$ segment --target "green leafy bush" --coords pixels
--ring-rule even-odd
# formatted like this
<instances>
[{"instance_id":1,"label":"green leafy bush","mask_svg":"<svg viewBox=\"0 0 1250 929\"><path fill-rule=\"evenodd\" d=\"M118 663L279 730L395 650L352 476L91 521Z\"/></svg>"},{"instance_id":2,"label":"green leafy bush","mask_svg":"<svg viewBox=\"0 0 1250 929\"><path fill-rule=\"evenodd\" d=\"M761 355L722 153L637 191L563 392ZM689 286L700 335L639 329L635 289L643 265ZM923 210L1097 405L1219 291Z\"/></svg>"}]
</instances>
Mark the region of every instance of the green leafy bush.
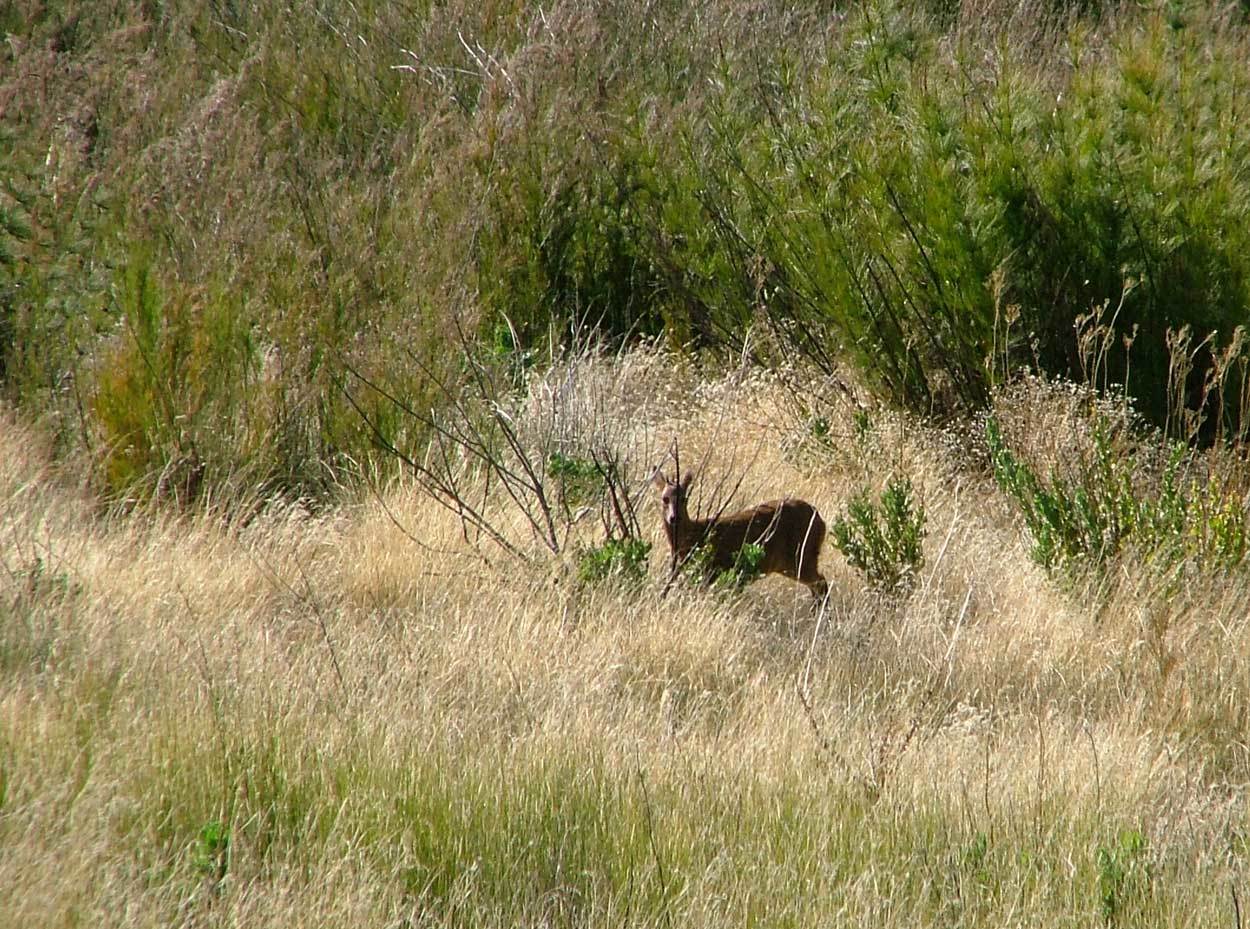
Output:
<instances>
[{"instance_id":1,"label":"green leafy bush","mask_svg":"<svg viewBox=\"0 0 1250 929\"><path fill-rule=\"evenodd\" d=\"M765 551L764 546L754 543L745 543L735 554L733 562L729 567L718 570L714 563L716 553L710 544L699 545L691 551L682 567L687 577L697 584L709 584L714 590L724 593L740 592L753 581L760 577Z\"/></svg>"},{"instance_id":2,"label":"green leafy bush","mask_svg":"<svg viewBox=\"0 0 1250 929\"><path fill-rule=\"evenodd\" d=\"M587 584L602 582L611 579L629 583L640 583L645 579L647 562L652 543L636 538L609 539L599 546L585 550L581 553L578 563L578 579Z\"/></svg>"},{"instance_id":3,"label":"green leafy bush","mask_svg":"<svg viewBox=\"0 0 1250 929\"><path fill-rule=\"evenodd\" d=\"M133 4L119 9L72 0L8 12L11 66L0 75L0 141L8 157L0 184L0 372L7 395L56 418L66 442L102 436L114 491L200 473L213 482L261 454L266 489L313 497L385 441L421 444L378 410L369 429L340 394L348 365L415 409L432 405L425 358L452 381L461 335L495 342L523 372L541 345L596 326L609 343L662 335L678 345L746 353L758 362L798 355L828 374L849 362L880 401L929 414L982 407L994 382L1021 364L1103 385L1126 383L1152 423L1167 424L1169 391L1208 412L1206 434L1242 430L1241 391L1203 391L1213 367L1237 370L1247 354L1224 360L1250 305L1250 36L1234 9L1185 2L1098 19L1098 3L1040 5L1032 15L970 19L954 4L873 0L829 17L779 4L748 13L736 2L659 5L636 0L549 12L529 4L393 5L326 0L312 17L280 5ZM114 321L139 318L112 289L140 250L162 291L151 373ZM1168 335L1188 325L1200 350L1179 386L1170 379ZM1091 371L1076 323L1105 305L1107 337ZM93 403L86 381L117 363L120 372ZM212 384L214 369L243 386Z\"/></svg>"},{"instance_id":4,"label":"green leafy bush","mask_svg":"<svg viewBox=\"0 0 1250 929\"><path fill-rule=\"evenodd\" d=\"M764 546L754 543L746 543L737 552L731 567L718 573L713 580L713 586L719 589L729 591L740 591L761 575L761 567L765 554Z\"/></svg>"},{"instance_id":5,"label":"green leafy bush","mask_svg":"<svg viewBox=\"0 0 1250 929\"><path fill-rule=\"evenodd\" d=\"M510 196L500 195L500 221L480 244L481 269L491 313L507 321L525 345L544 340L553 331L562 339L578 327L591 327L612 340L656 336L664 329L668 296L651 242L650 203L657 194L646 151L619 136L596 152L582 152L585 142L575 137L543 140L556 151L524 152L508 169L514 176Z\"/></svg>"},{"instance_id":6,"label":"green leafy bush","mask_svg":"<svg viewBox=\"0 0 1250 929\"><path fill-rule=\"evenodd\" d=\"M926 533L926 514L923 506L916 503L910 479L890 479L881 495L879 504L874 504L866 491L854 496L847 505L846 513L835 519L830 526L832 540L851 566L864 574L871 587L888 592L900 592L910 588L923 564L923 543Z\"/></svg>"},{"instance_id":7,"label":"green leafy bush","mask_svg":"<svg viewBox=\"0 0 1250 929\"><path fill-rule=\"evenodd\" d=\"M559 452L554 452L549 455L547 465L547 475L558 482L560 494L565 501L571 504L579 504L595 498L604 490L604 480L598 468L593 461Z\"/></svg>"},{"instance_id":8,"label":"green leafy bush","mask_svg":"<svg viewBox=\"0 0 1250 929\"><path fill-rule=\"evenodd\" d=\"M1033 557L1040 565L1072 571L1099 567L1130 545L1163 569L1188 560L1207 570L1230 569L1245 560L1250 530L1242 504L1217 475L1186 474L1186 468L1194 464L1195 455L1182 445L1172 445L1155 482L1146 487L1142 473L1149 468L1132 449L1114 441L1110 424L1097 415L1092 423L1090 455L1076 463L1071 475L1052 473L1045 481L1006 445L999 424L992 418L986 422L986 435L995 482L1019 507L1033 542Z\"/></svg>"},{"instance_id":9,"label":"green leafy bush","mask_svg":"<svg viewBox=\"0 0 1250 929\"><path fill-rule=\"evenodd\" d=\"M740 333L763 314L789 344L823 367L840 354L854 361L877 393L897 405L923 412L979 409L1001 373L1019 364L1074 379L1087 376L1074 325L1095 306L1119 307L1106 318L1112 347L1133 340L1133 363L1118 349L1100 358L1099 386L1126 382L1148 420L1161 427L1168 419L1169 332L1187 325L1200 337L1220 333L1197 357L1186 386L1189 403L1246 317L1250 289L1249 191L1233 165L1250 163L1250 133L1227 127L1247 125L1246 77L1236 69L1245 30L1218 28L1197 6L1182 6L1186 29L1156 15L1122 23L1102 46L1085 50L1086 23L1021 36L969 29L950 43L923 15L901 4L880 3L848 17L829 54L837 64L768 86L732 87L714 101L716 134L698 157L716 244L744 280L757 268L756 299L706 301L719 307L718 332ZM998 63L990 76L978 66L981 42L993 42ZM1052 70L1061 59L1076 62L1057 88ZM1225 411L1225 427L1240 429L1240 410ZM753 105L767 113L767 119L743 120ZM719 202L722 191L734 191L739 203Z\"/></svg>"}]
</instances>

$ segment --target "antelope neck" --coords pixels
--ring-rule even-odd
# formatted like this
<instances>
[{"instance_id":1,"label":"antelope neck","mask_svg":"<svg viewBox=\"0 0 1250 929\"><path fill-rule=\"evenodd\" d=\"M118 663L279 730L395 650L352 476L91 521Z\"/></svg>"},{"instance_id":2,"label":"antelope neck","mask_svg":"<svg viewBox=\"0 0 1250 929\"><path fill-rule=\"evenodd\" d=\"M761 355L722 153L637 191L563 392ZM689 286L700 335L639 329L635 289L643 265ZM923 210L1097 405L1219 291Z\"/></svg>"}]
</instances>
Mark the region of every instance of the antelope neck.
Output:
<instances>
[{"instance_id":1,"label":"antelope neck","mask_svg":"<svg viewBox=\"0 0 1250 929\"><path fill-rule=\"evenodd\" d=\"M706 530L707 522L693 520L688 517L679 516L676 520L664 524L670 545L680 554L685 554L699 541Z\"/></svg>"}]
</instances>

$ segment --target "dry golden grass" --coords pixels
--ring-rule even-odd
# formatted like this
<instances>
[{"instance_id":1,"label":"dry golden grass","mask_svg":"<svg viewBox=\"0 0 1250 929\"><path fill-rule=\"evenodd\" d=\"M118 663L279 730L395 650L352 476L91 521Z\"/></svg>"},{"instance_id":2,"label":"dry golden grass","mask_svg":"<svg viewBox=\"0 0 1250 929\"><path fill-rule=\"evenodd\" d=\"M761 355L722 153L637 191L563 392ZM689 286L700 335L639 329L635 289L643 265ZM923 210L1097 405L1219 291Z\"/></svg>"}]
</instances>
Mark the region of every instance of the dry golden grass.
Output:
<instances>
[{"instance_id":1,"label":"dry golden grass","mask_svg":"<svg viewBox=\"0 0 1250 929\"><path fill-rule=\"evenodd\" d=\"M656 544L644 588L578 584L572 554L523 560L465 540L456 517L404 480L322 515L276 506L243 528L211 516L104 516L51 461L37 431L6 416L0 424L0 803L0 923L6 926L335 925L1232 925L1245 871L1248 674L1245 575L1203 580L1170 595L1150 577L1119 568L1089 589L1064 589L1029 560L1027 541L992 484L944 441L911 423L880 416L870 436L855 440L850 415L832 424L830 447L807 449L803 423L774 379L749 372L702 382L655 354L594 361L534 388L529 415L537 422L556 402L615 423L616 437L637 461L652 460L678 435L685 461L702 463L704 486L741 478L740 503L785 492L804 496L831 517L861 485L878 489L893 469L912 477L930 514L925 565L914 591L894 602L871 592L829 544L823 562L833 590L825 613L813 617L803 587L771 577L732 597L679 586L662 596L666 557L651 499L644 521ZM497 499L491 514L514 540L528 542L523 523ZM655 403L654 382L670 384L670 403ZM1027 425L1026 397L1011 411Z\"/></svg>"}]
</instances>

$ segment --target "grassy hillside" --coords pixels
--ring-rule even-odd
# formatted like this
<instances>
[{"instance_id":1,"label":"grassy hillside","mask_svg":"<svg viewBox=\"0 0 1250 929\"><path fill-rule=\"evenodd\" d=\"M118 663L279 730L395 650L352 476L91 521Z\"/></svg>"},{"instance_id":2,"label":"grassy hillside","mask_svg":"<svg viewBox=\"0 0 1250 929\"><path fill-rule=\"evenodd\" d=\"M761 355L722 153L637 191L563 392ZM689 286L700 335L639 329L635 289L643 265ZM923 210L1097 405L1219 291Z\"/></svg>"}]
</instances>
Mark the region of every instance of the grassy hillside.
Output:
<instances>
[{"instance_id":1,"label":"grassy hillside","mask_svg":"<svg viewBox=\"0 0 1250 929\"><path fill-rule=\"evenodd\" d=\"M0 928L52 926L1240 926L1246 894L1250 715L1250 470L1245 466L1250 284L1250 39L1243 5L1025 2L426 2L206 3L30 0L0 7ZM750 582L750 558L708 587L671 570L649 477L679 453L701 515L791 494L812 501L828 521L826 601L778 577Z\"/></svg>"},{"instance_id":2,"label":"grassy hillside","mask_svg":"<svg viewBox=\"0 0 1250 929\"><path fill-rule=\"evenodd\" d=\"M821 439L778 379L740 372L705 381L666 354L633 353L618 360L585 358L563 373L565 410L591 410L604 382L613 385L624 458L641 463L680 434L687 465L701 461L705 508L720 478L742 479L739 504L784 491L806 496L832 520L854 494L908 474L928 516L923 565L907 590L879 594L828 544L823 565L834 592L817 614L801 586L770 577L738 593L664 585L666 559L646 480L635 482L646 540L657 542L644 580L579 581L581 549L602 537L593 510L574 520L562 556L548 553L503 489L472 488L471 500L523 555L509 555L409 481L394 481L320 516L277 504L243 526L207 513L101 518L78 473L50 461L46 438L8 415L0 434L3 689L0 698L0 878L3 926L308 925L1035 925L1230 926L1246 885L1247 575L1190 571L1182 587L1127 551L1079 582L1042 570L1010 504L976 461L978 442L838 406ZM1088 426L1086 401L1067 390L1037 385L996 401L997 416L1023 456L1058 467ZM521 430L549 420L553 381L537 379L517 404ZM675 402L655 403L660 371Z\"/></svg>"}]
</instances>

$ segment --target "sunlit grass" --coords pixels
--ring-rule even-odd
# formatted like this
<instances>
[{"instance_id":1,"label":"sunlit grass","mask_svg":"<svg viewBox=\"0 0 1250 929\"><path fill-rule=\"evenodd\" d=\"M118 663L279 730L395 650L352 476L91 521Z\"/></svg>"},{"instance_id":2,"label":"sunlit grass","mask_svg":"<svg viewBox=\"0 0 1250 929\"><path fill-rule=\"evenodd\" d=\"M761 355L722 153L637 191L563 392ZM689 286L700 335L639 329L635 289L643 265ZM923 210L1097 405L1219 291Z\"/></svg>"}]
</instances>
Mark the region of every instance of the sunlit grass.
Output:
<instances>
[{"instance_id":1,"label":"sunlit grass","mask_svg":"<svg viewBox=\"0 0 1250 929\"><path fill-rule=\"evenodd\" d=\"M834 588L824 615L813 615L805 589L773 577L729 596L680 584L662 596L666 562L656 514L643 519L657 546L645 587L578 581L575 564L543 554L529 561L466 545L455 516L403 481L317 516L280 506L241 526L209 516L100 516L64 470L52 471L37 432L7 418L1 446L4 623L0 635L0 883L8 889L5 926L158 925L202 919L237 925L915 925L1227 925L1244 862L1247 679L1244 574L1202 578L1177 598L1144 577L1113 576L1083 592L1044 575L994 485L925 429L883 418L867 451L856 448L851 414L830 424L836 447L792 457L802 423L772 380L710 381L683 411L655 427L682 436L693 461L707 442L736 447L746 495L797 492L831 514L876 477L881 454L906 468L924 500L930 527L917 583L903 599L878 595L827 545L823 567ZM524 539L502 497L493 516Z\"/></svg>"}]
</instances>

